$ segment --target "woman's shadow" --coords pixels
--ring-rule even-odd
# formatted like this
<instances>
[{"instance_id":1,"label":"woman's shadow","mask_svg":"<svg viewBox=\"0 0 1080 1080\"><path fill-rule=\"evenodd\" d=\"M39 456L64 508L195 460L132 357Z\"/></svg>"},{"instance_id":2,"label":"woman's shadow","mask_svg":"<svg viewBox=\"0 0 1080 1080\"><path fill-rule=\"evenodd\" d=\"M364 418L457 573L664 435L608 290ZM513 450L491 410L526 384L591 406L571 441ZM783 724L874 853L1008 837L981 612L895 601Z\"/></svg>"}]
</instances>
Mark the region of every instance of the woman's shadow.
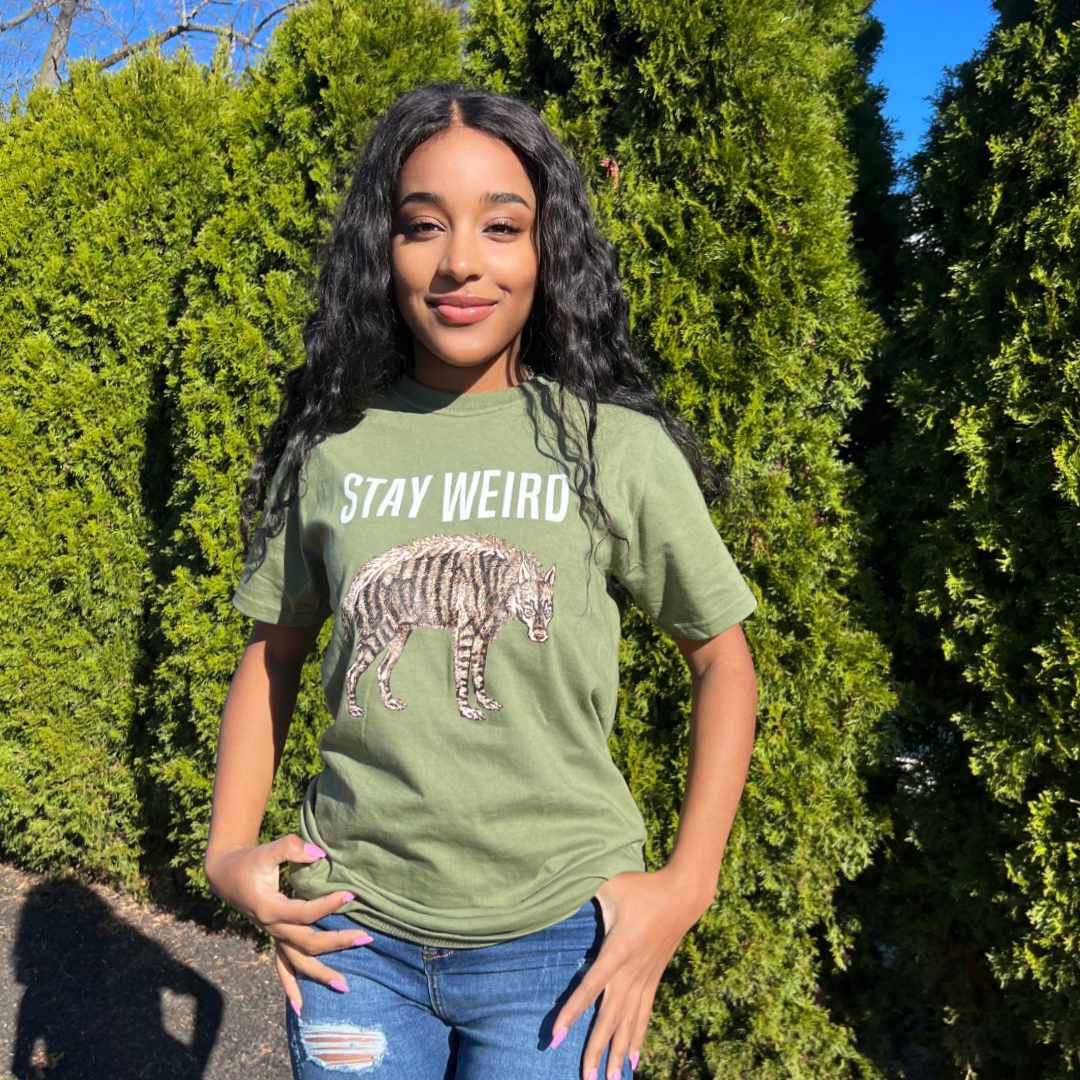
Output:
<instances>
[{"instance_id":1,"label":"woman's shadow","mask_svg":"<svg viewBox=\"0 0 1080 1080\"><path fill-rule=\"evenodd\" d=\"M88 1080L128 1077L194 1080L203 1076L223 1016L222 992L195 971L172 958L164 948L116 916L96 893L75 881L60 879L41 883L28 892L22 904L15 936L13 955L16 981L25 987L17 1013L10 1071L17 1080L72 1077ZM186 1021L178 1025L191 1033L188 1042L170 1032L165 1023L165 989L192 1000L172 1007Z\"/></svg>"}]
</instances>

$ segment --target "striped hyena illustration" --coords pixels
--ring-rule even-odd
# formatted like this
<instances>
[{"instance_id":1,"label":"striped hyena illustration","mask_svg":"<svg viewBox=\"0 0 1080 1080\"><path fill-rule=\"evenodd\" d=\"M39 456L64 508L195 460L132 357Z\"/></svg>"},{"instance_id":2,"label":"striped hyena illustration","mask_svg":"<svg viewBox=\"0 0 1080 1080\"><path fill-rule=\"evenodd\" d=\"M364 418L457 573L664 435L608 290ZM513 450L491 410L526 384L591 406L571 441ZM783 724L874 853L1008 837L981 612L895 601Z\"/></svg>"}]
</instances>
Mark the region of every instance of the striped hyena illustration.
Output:
<instances>
[{"instance_id":1,"label":"striped hyena illustration","mask_svg":"<svg viewBox=\"0 0 1080 1080\"><path fill-rule=\"evenodd\" d=\"M525 624L530 642L545 642L553 610L555 564L544 573L534 555L494 535L462 534L436 534L394 546L365 562L356 572L341 604L342 629L354 652L346 674L345 691L350 715L362 718L365 709L356 700L356 682L385 647L386 655L378 667L378 682L383 702L388 709L403 710L407 703L391 694L390 676L414 627L439 627L453 632L453 669L458 713L466 719L481 720L485 713L468 704L469 684L474 687L477 702L486 709L497 710L503 706L485 692L484 673L488 647L504 621L516 617Z\"/></svg>"}]
</instances>

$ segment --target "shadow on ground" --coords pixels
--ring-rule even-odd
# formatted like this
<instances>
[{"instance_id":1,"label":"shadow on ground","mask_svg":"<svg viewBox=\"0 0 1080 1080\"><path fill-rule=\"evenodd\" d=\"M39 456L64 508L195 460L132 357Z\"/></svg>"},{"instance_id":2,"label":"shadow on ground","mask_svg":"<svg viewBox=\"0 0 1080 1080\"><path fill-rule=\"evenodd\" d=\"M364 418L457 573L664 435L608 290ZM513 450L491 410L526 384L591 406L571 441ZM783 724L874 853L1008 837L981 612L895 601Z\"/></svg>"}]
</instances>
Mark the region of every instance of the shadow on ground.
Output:
<instances>
[{"instance_id":1,"label":"shadow on ground","mask_svg":"<svg viewBox=\"0 0 1080 1080\"><path fill-rule=\"evenodd\" d=\"M0 1075L25 1080L203 1080L290 1080L284 1031L284 999L269 955L239 934L210 931L162 911L138 906L121 894L68 877L45 878L0 865L1 925L9 977L0 980Z\"/></svg>"}]
</instances>

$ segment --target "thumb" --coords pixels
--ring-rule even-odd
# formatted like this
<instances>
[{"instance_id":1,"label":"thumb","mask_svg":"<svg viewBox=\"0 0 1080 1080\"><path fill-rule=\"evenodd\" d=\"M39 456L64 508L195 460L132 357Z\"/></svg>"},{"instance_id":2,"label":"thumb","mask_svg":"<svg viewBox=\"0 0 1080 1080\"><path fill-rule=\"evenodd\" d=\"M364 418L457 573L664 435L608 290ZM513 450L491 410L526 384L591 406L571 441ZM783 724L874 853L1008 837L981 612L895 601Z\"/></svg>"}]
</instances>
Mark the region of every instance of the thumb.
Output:
<instances>
[{"instance_id":1,"label":"thumb","mask_svg":"<svg viewBox=\"0 0 1080 1080\"><path fill-rule=\"evenodd\" d=\"M308 864L326 856L326 852L313 843L305 842L302 837L295 833L291 833L281 837L275 844L276 849L274 853L279 862L286 861Z\"/></svg>"}]
</instances>

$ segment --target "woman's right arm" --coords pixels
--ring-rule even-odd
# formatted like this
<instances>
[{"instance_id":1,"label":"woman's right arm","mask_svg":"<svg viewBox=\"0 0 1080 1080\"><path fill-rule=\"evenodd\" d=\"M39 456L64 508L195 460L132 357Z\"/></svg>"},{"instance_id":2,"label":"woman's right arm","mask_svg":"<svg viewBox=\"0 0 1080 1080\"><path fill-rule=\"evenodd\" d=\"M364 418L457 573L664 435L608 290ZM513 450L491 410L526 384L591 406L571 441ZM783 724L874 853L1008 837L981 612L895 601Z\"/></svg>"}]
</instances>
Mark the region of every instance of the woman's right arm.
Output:
<instances>
[{"instance_id":1,"label":"woman's right arm","mask_svg":"<svg viewBox=\"0 0 1080 1080\"><path fill-rule=\"evenodd\" d=\"M252 633L230 685L220 726L211 820L204 869L211 888L222 900L255 920L274 939L277 971L287 996L299 1014L302 1000L297 973L343 990L345 985L338 972L314 958L320 954L368 943L370 936L356 930L328 931L316 929L310 925L341 907L351 896L337 892L311 900L289 899L279 891L279 869L281 862L311 863L323 855L306 847L300 835L291 833L259 846L257 842L263 816L290 727L304 662L314 647L319 628L278 625L255 621Z\"/></svg>"},{"instance_id":2,"label":"woman's right arm","mask_svg":"<svg viewBox=\"0 0 1080 1080\"><path fill-rule=\"evenodd\" d=\"M252 633L234 675L224 707L219 734L212 814L205 864L209 876L212 863L221 852L254 847L289 730L299 688L302 666L314 647L319 627L286 626L254 621Z\"/></svg>"}]
</instances>

